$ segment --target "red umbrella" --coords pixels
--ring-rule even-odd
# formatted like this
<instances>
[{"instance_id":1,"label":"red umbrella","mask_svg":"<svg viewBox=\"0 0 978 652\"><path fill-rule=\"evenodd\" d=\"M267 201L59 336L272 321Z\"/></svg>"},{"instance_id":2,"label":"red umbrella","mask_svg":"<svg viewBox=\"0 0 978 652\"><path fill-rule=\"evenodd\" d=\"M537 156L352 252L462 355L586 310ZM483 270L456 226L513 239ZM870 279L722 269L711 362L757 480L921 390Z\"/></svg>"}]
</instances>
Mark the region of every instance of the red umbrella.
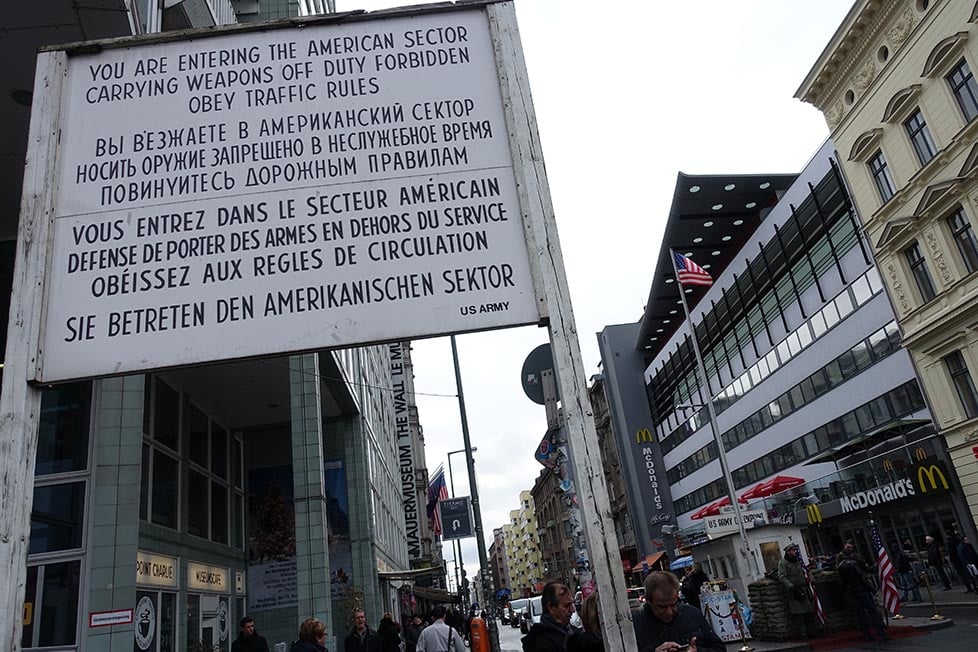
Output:
<instances>
[{"instance_id":1,"label":"red umbrella","mask_svg":"<svg viewBox=\"0 0 978 652\"><path fill-rule=\"evenodd\" d=\"M766 497L768 495L764 490L766 483L762 482L744 492L740 497L740 501L743 502L749 500L753 500Z\"/></svg>"},{"instance_id":2,"label":"red umbrella","mask_svg":"<svg viewBox=\"0 0 978 652\"><path fill-rule=\"evenodd\" d=\"M692 514L690 517L691 519L698 520L704 518L705 512L709 506L703 506Z\"/></svg>"},{"instance_id":3,"label":"red umbrella","mask_svg":"<svg viewBox=\"0 0 978 652\"><path fill-rule=\"evenodd\" d=\"M765 496L769 496L805 484L805 480L801 478L790 476L784 476L778 475L764 483Z\"/></svg>"}]
</instances>

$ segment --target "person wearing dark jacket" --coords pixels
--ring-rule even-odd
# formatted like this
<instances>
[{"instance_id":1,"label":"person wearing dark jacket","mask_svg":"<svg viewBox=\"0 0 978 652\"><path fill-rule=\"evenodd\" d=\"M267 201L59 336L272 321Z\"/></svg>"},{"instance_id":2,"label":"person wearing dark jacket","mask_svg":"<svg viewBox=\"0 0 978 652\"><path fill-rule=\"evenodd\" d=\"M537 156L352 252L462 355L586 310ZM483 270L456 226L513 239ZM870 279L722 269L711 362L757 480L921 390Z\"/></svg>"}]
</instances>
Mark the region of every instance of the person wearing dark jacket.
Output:
<instances>
[{"instance_id":1,"label":"person wearing dark jacket","mask_svg":"<svg viewBox=\"0 0 978 652\"><path fill-rule=\"evenodd\" d=\"M928 563L935 571L941 580L945 590L951 590L951 585L950 580L944 567L944 559L940 545L933 536L928 535L924 537L927 548Z\"/></svg>"},{"instance_id":2,"label":"person wearing dark jacket","mask_svg":"<svg viewBox=\"0 0 978 652\"><path fill-rule=\"evenodd\" d=\"M354 613L354 627L344 640L344 648L346 652L381 652L381 642L379 637L376 632L368 627L366 623L366 617L364 611L358 611Z\"/></svg>"},{"instance_id":3,"label":"person wearing dark jacket","mask_svg":"<svg viewBox=\"0 0 978 652\"><path fill-rule=\"evenodd\" d=\"M422 621L419 615L414 615L410 624L405 627L404 635L406 646L406 652L416 652L417 643L422 629Z\"/></svg>"},{"instance_id":4,"label":"person wearing dark jacket","mask_svg":"<svg viewBox=\"0 0 978 652\"><path fill-rule=\"evenodd\" d=\"M562 652L567 650L567 639L575 630L569 624L571 616L574 612L573 594L567 586L558 582L549 582L544 587L541 599L541 605L544 612L541 618L541 622L533 624L528 634L522 638L522 648L524 652Z\"/></svg>"},{"instance_id":5,"label":"person wearing dark jacket","mask_svg":"<svg viewBox=\"0 0 978 652\"><path fill-rule=\"evenodd\" d=\"M894 565L896 569L898 585L902 590L901 603L908 603L908 594L912 594L913 598L913 602L921 602L921 597L919 587L919 582L914 575L913 568L913 559L898 544L893 543L891 552Z\"/></svg>"},{"instance_id":6,"label":"person wearing dark jacket","mask_svg":"<svg viewBox=\"0 0 978 652\"><path fill-rule=\"evenodd\" d=\"M325 646L326 634L326 629L322 622L314 618L309 618L302 622L299 632L299 638L291 647L291 652L328 652Z\"/></svg>"},{"instance_id":7,"label":"person wearing dark jacket","mask_svg":"<svg viewBox=\"0 0 978 652\"><path fill-rule=\"evenodd\" d=\"M808 577L805 569L801 564L799 555L800 551L798 544L792 543L784 548L784 558L778 563L777 574L778 579L785 591L787 602L788 611L791 616L794 627L802 638L808 637L815 633L815 627L812 621L813 606L808 588Z\"/></svg>"},{"instance_id":8,"label":"person wearing dark jacket","mask_svg":"<svg viewBox=\"0 0 978 652\"><path fill-rule=\"evenodd\" d=\"M974 592L975 588L975 584L971 575L967 570L959 555L959 548L961 543L961 539L956 531L952 531L948 536L946 542L947 551L949 560L959 578L966 586L966 592Z\"/></svg>"},{"instance_id":9,"label":"person wearing dark jacket","mask_svg":"<svg viewBox=\"0 0 978 652\"><path fill-rule=\"evenodd\" d=\"M398 625L394 622L392 614L388 612L384 614L378 626L377 634L380 639L380 644L382 652L399 652L400 648L401 639Z\"/></svg>"},{"instance_id":10,"label":"person wearing dark jacket","mask_svg":"<svg viewBox=\"0 0 978 652\"><path fill-rule=\"evenodd\" d=\"M713 631L701 611L679 601L679 581L671 572L655 571L648 575L645 584L646 603L640 610L633 612L633 624L639 652L677 652L683 645L689 645L689 652L726 652L725 644Z\"/></svg>"},{"instance_id":11,"label":"person wearing dark jacket","mask_svg":"<svg viewBox=\"0 0 978 652\"><path fill-rule=\"evenodd\" d=\"M690 571L684 578L681 584L682 593L685 602L697 609L701 609L700 600L700 594L702 585L709 579L698 562L690 566Z\"/></svg>"},{"instance_id":12,"label":"person wearing dark jacket","mask_svg":"<svg viewBox=\"0 0 978 652\"><path fill-rule=\"evenodd\" d=\"M886 634L885 625L874 599L874 588L868 581L864 564L855 555L848 545L840 555L840 560L837 566L837 572L844 591L850 598L853 604L858 625L865 640L873 641L869 631L871 626L875 627L880 642L885 642L889 640Z\"/></svg>"},{"instance_id":13,"label":"person wearing dark jacket","mask_svg":"<svg viewBox=\"0 0 978 652\"><path fill-rule=\"evenodd\" d=\"M270 652L265 638L259 635L255 627L254 619L249 616L245 616L239 623L240 629L238 638L232 643L231 652Z\"/></svg>"},{"instance_id":14,"label":"person wearing dark jacket","mask_svg":"<svg viewBox=\"0 0 978 652\"><path fill-rule=\"evenodd\" d=\"M567 652L603 652L604 648L601 633L597 595L593 593L581 604L580 616L583 629L575 632L570 636L567 642Z\"/></svg>"},{"instance_id":15,"label":"person wearing dark jacket","mask_svg":"<svg viewBox=\"0 0 978 652\"><path fill-rule=\"evenodd\" d=\"M978 573L978 554L966 535L958 546L958 555L968 574L972 576L972 581L978 581L972 572L972 566Z\"/></svg>"}]
</instances>

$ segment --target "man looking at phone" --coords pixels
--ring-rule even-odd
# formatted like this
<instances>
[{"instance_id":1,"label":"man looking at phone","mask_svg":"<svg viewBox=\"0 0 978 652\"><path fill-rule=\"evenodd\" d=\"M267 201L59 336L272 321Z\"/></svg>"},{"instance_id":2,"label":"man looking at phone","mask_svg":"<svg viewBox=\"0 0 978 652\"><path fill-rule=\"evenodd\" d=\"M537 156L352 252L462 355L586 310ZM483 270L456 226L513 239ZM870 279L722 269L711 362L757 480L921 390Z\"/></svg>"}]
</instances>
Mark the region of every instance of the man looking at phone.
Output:
<instances>
[{"instance_id":1,"label":"man looking at phone","mask_svg":"<svg viewBox=\"0 0 978 652\"><path fill-rule=\"evenodd\" d=\"M633 622L639 652L682 652L687 649L691 652L725 652L725 644L713 631L700 611L679 601L679 581L672 573L660 571L649 573L645 583L645 605L633 614Z\"/></svg>"}]
</instances>

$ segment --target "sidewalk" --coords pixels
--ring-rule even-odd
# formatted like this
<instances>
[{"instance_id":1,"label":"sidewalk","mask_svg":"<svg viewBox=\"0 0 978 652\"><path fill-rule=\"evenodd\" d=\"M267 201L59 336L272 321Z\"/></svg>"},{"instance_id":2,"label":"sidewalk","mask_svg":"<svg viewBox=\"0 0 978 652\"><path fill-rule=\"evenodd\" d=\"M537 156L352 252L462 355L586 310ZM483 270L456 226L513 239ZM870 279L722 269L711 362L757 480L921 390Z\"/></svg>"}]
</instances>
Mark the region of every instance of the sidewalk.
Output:
<instances>
[{"instance_id":1,"label":"sidewalk","mask_svg":"<svg viewBox=\"0 0 978 652\"><path fill-rule=\"evenodd\" d=\"M954 621L949 618L942 620L931 620L929 615L923 615L918 611L913 615L904 610L906 617L896 620L890 619L890 627L911 627L921 631L925 631L954 626ZM747 642L757 652L782 652L788 650L804 652L813 648L805 641L754 641ZM978 599L962 604L973 605L978 605ZM733 643L727 643L727 649L732 650ZM931 608L928 603L926 611L930 612ZM909 605L914 608L919 605Z\"/></svg>"}]
</instances>

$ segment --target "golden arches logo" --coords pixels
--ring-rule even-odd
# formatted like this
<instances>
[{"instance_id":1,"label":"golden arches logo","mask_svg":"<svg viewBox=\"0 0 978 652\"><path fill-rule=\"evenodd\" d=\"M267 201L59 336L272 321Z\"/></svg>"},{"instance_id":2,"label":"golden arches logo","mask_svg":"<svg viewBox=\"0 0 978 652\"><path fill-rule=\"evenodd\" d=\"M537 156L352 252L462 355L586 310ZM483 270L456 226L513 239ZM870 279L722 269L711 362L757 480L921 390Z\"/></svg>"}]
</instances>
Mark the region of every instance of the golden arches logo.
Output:
<instances>
[{"instance_id":1,"label":"golden arches logo","mask_svg":"<svg viewBox=\"0 0 978 652\"><path fill-rule=\"evenodd\" d=\"M636 432L636 443L641 443L646 442L650 443L654 441L653 433L648 429L638 429Z\"/></svg>"},{"instance_id":2,"label":"golden arches logo","mask_svg":"<svg viewBox=\"0 0 978 652\"><path fill-rule=\"evenodd\" d=\"M887 471L892 472L894 469L892 462L887 458L884 458L882 466L884 471Z\"/></svg>"},{"instance_id":3,"label":"golden arches logo","mask_svg":"<svg viewBox=\"0 0 978 652\"><path fill-rule=\"evenodd\" d=\"M946 490L950 488L944 473L937 465L932 464L926 467L920 466L917 472L918 487L922 493L926 493L928 489L924 480L925 476L929 481L930 487L933 491L938 489L938 477L940 480L940 485Z\"/></svg>"},{"instance_id":4,"label":"golden arches logo","mask_svg":"<svg viewBox=\"0 0 978 652\"><path fill-rule=\"evenodd\" d=\"M823 517L819 505L815 504L806 506L806 512L807 520L810 525L816 525L822 523Z\"/></svg>"},{"instance_id":5,"label":"golden arches logo","mask_svg":"<svg viewBox=\"0 0 978 652\"><path fill-rule=\"evenodd\" d=\"M923 447L918 447L915 451L915 456L918 461L923 461L927 459L927 454Z\"/></svg>"}]
</instances>

